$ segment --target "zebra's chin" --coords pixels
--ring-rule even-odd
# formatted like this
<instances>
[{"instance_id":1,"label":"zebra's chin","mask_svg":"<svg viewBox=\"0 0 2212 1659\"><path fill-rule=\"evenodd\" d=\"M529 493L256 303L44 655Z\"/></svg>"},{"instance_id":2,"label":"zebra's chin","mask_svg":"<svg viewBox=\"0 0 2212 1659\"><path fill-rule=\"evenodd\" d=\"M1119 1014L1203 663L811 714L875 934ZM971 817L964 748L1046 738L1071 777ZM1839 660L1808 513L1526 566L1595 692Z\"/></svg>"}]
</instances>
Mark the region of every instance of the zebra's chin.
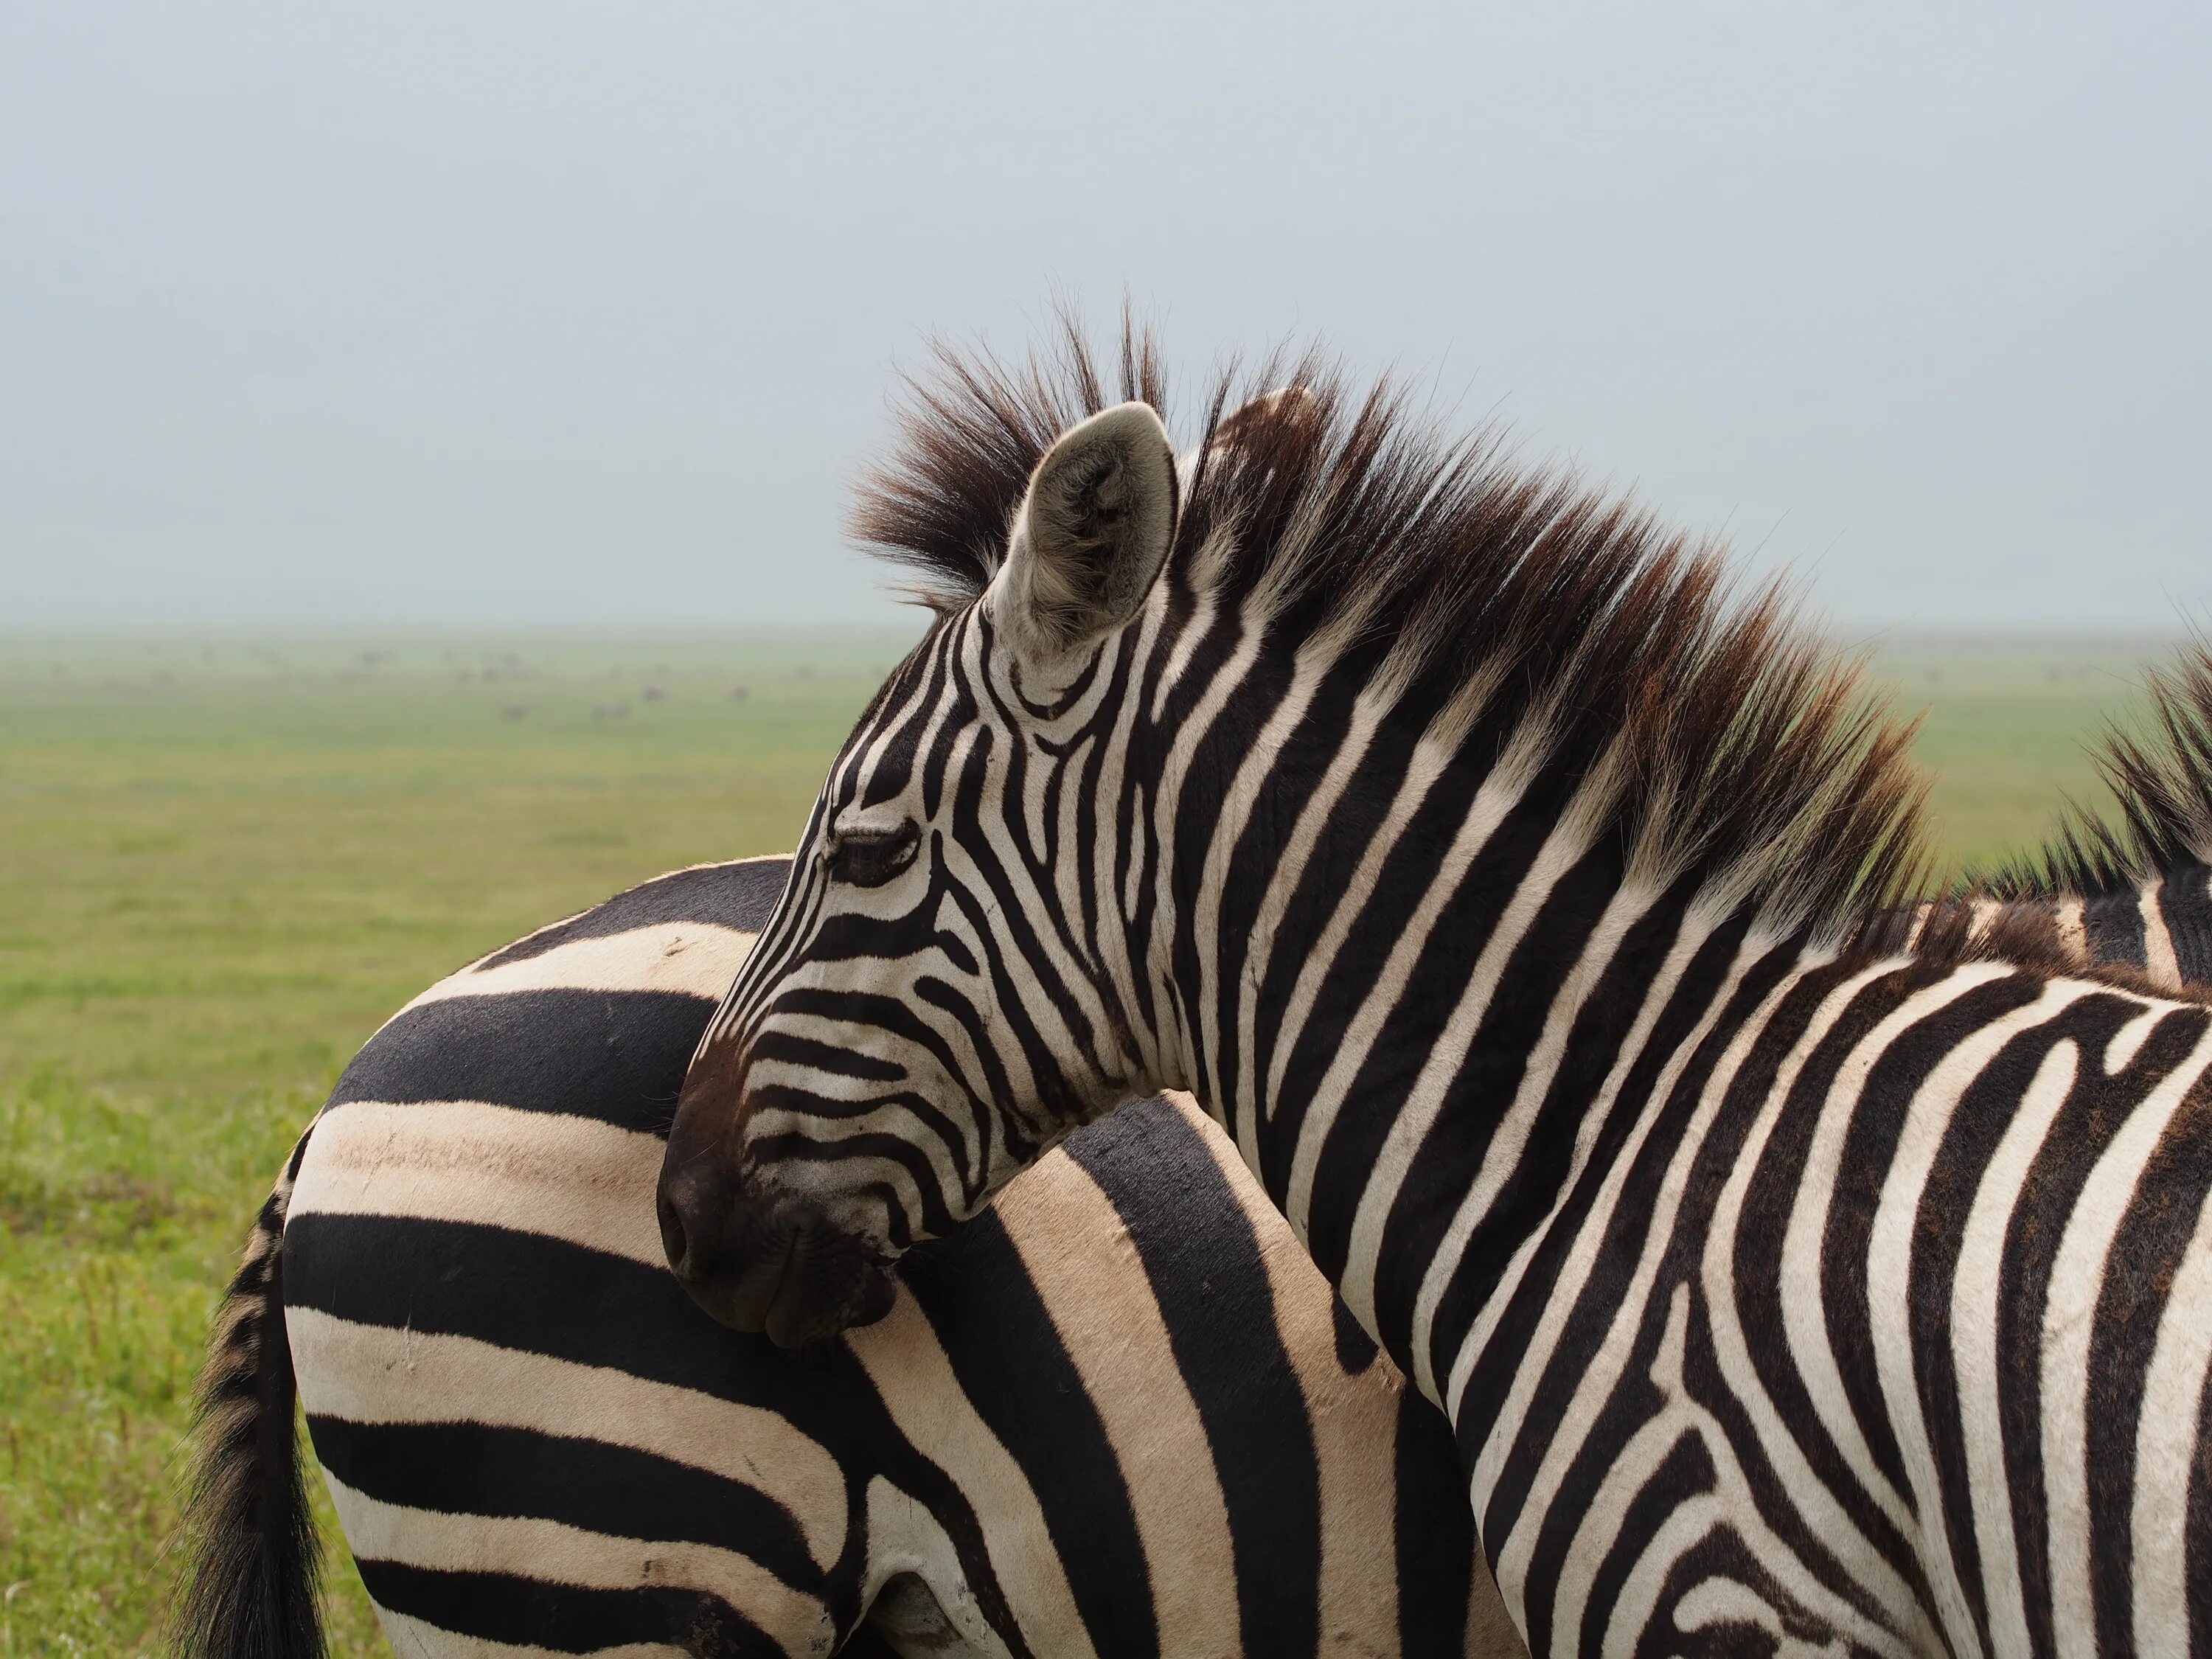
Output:
<instances>
[{"instance_id":1,"label":"zebra's chin","mask_svg":"<svg viewBox=\"0 0 2212 1659\"><path fill-rule=\"evenodd\" d=\"M799 1195L757 1195L722 1174L718 1164L694 1163L664 1173L658 1206L664 1249L672 1269L694 1302L717 1322L744 1334L764 1334L779 1346L794 1349L880 1320L890 1312L896 1297L896 1279L873 1245L838 1228L817 1203Z\"/></svg>"}]
</instances>

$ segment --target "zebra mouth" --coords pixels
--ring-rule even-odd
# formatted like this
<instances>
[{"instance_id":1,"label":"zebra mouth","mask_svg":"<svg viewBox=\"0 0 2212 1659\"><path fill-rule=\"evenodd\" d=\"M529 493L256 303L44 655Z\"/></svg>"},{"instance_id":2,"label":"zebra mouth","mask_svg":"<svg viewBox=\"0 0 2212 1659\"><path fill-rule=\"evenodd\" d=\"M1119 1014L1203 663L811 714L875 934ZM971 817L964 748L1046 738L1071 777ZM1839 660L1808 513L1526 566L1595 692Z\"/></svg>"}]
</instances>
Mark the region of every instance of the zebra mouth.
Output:
<instances>
[{"instance_id":1,"label":"zebra mouth","mask_svg":"<svg viewBox=\"0 0 2212 1659\"><path fill-rule=\"evenodd\" d=\"M841 1230L810 1200L784 1195L733 1205L705 1188L720 1183L679 1176L664 1180L658 1206L664 1248L672 1269L691 1298L714 1320L741 1333L764 1334L780 1347L797 1348L884 1317L896 1299L896 1279L870 1243Z\"/></svg>"}]
</instances>

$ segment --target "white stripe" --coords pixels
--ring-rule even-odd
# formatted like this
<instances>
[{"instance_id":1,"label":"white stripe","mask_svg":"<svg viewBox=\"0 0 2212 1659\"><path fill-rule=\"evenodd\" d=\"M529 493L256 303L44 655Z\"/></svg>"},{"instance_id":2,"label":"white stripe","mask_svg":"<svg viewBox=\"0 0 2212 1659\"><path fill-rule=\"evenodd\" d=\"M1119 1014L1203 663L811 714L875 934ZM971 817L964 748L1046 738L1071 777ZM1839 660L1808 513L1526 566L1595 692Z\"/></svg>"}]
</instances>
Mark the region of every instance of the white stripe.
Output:
<instances>
[{"instance_id":1,"label":"white stripe","mask_svg":"<svg viewBox=\"0 0 2212 1659\"><path fill-rule=\"evenodd\" d=\"M2187 1652L2190 1648L2192 1600L2187 1553L2191 1486L2203 1458L2199 1436L2202 1403L2212 1346L2212 1202L2207 1202L2169 1288L2145 1385L2138 1434L2130 1529L2134 1550L2131 1583L2136 1650L2146 1655Z\"/></svg>"},{"instance_id":2,"label":"white stripe","mask_svg":"<svg viewBox=\"0 0 2212 1659\"><path fill-rule=\"evenodd\" d=\"M1526 722L1475 795L1407 923L1394 943L1380 972L1351 1020L1335 1054L1310 1097L1299 1126L1283 1209L1303 1241L1309 1237L1310 1199L1323 1146L1359 1071L1412 981L1413 971L1441 916L1480 853L1532 782L1547 744L1547 735ZM1341 902L1328 929L1340 938L1350 934L1369 894L1357 886ZM1373 1334L1372 1313L1340 1285L1347 1304ZM1371 847L1361 872L1379 872L1382 858ZM1316 988L1330 962L1317 959L1311 978ZM1278 1064L1286 1063L1290 1045L1283 1046Z\"/></svg>"},{"instance_id":3,"label":"white stripe","mask_svg":"<svg viewBox=\"0 0 2212 1659\"><path fill-rule=\"evenodd\" d=\"M1538 1534L1547 1519L1569 1468L1627 1367L1686 1186L1687 1174L1736 1072L1757 1042L1772 1011L1796 983L1785 975L1735 1035L1706 1080L1668 1162L1632 1275L1615 1306L1605 1334L1578 1377L1556 1434L1547 1445L1515 1523L1505 1539L1487 1538L1510 1607L1526 1582ZM1676 1079L1698 1046L1698 1035L1676 1050L1606 1175L1598 1199L1579 1230L1497 1422L1491 1426L1474 1461L1474 1488L1479 1496L1493 1488L1504 1459L1516 1445L1540 1381L1546 1376L1568 1318L1591 1272L1626 1179L1657 1119L1668 1109ZM1729 992L1725 987L1707 1017L1715 1018ZM1747 939L1740 963L1754 950Z\"/></svg>"},{"instance_id":4,"label":"white stripe","mask_svg":"<svg viewBox=\"0 0 2212 1659\"><path fill-rule=\"evenodd\" d=\"M777 1413L607 1369L501 1346L467 1337L357 1323L305 1307L288 1309L287 1328L302 1401L310 1414L366 1424L476 1423L600 1441L671 1460L736 1482L768 1489L793 1515L817 1564L826 1570L844 1544L846 1485L834 1456ZM720 1335L702 1316L702 1339Z\"/></svg>"},{"instance_id":5,"label":"white stripe","mask_svg":"<svg viewBox=\"0 0 2212 1659\"><path fill-rule=\"evenodd\" d=\"M1992 1647L1998 1653L2027 1653L2031 1644L2002 1425L2003 1401L2017 1380L2000 1371L1996 1338L2009 1228L2032 1167L2079 1074L2081 1056L2074 1042L2063 1041L2051 1048L2019 1103L1981 1180L1964 1229L1952 1283L1951 1331L1959 1417Z\"/></svg>"},{"instance_id":6,"label":"white stripe","mask_svg":"<svg viewBox=\"0 0 2212 1659\"><path fill-rule=\"evenodd\" d=\"M1249 1133L1256 1144L1257 1121L1262 1113L1272 1114L1281 1073L1281 1053L1297 1028L1291 1020L1270 1018L1269 1024L1278 1054L1266 1078L1261 1076L1257 1062L1260 988L1273 962L1277 938L1286 908L1320 844L1322 834L1370 745L1389 704L1371 690L1357 697L1347 729L1318 783L1301 806L1291 833L1272 866L1246 948L1247 965L1237 988L1237 1039L1242 1064L1239 1097L1226 1109L1239 1114L1240 1150L1249 1164L1259 1167L1255 1146L1243 1146L1242 1137Z\"/></svg>"},{"instance_id":7,"label":"white stripe","mask_svg":"<svg viewBox=\"0 0 2212 1659\"><path fill-rule=\"evenodd\" d=\"M1362 1183L1338 1290L1349 1308L1371 1332L1376 1328L1374 1283L1384 1231L1411 1166L1433 1129L1450 1087L1465 1065L1507 963L1552 893L1588 850L1587 820L1571 809L1546 841L1498 919L1450 1013L1424 1060L1419 1076L1393 1115L1373 1166ZM1434 1399L1433 1366L1420 1363L1417 1373Z\"/></svg>"},{"instance_id":8,"label":"white stripe","mask_svg":"<svg viewBox=\"0 0 2212 1659\"><path fill-rule=\"evenodd\" d=\"M1188 714L1177 726L1150 799L1153 818L1152 833L1160 848L1171 849L1176 845L1176 821L1188 793L1189 770L1204 740L1261 657L1261 632L1248 620L1241 640L1227 660L1214 672ZM1201 1103L1218 1118L1225 1111L1227 1104L1216 1097L1211 1076L1200 1076L1188 1046L1198 1036L1193 1032L1186 1040L1181 1060L1172 1076L1194 1085ZM1181 919L1174 914L1172 896L1166 884L1161 884L1155 928L1161 937L1172 938ZM1177 642L1176 657L1181 659L1185 643L1195 647L1195 633ZM1164 675L1155 702L1164 702L1170 684ZM1181 998L1168 1006L1181 1007Z\"/></svg>"},{"instance_id":9,"label":"white stripe","mask_svg":"<svg viewBox=\"0 0 2212 1659\"><path fill-rule=\"evenodd\" d=\"M313 1214L392 1216L490 1225L561 1240L659 1268L665 1263L653 1199L665 1147L656 1137L584 1118L462 1101L401 1104L356 1101L328 1109L318 1121L287 1213L289 1219Z\"/></svg>"},{"instance_id":10,"label":"white stripe","mask_svg":"<svg viewBox=\"0 0 2212 1659\"><path fill-rule=\"evenodd\" d=\"M2172 1009L2160 1004L2144 1004L2139 1012L2118 1028L2106 1044L2101 1059L2102 1068L2108 1076L2117 1076L2132 1063L2147 1041Z\"/></svg>"},{"instance_id":11,"label":"white stripe","mask_svg":"<svg viewBox=\"0 0 2212 1659\"><path fill-rule=\"evenodd\" d=\"M2146 958L2146 971L2154 986L2171 994L2182 988L2184 982L2174 944L2160 902L2160 883L2152 883L2137 890L2137 902L2142 918Z\"/></svg>"},{"instance_id":12,"label":"white stripe","mask_svg":"<svg viewBox=\"0 0 2212 1659\"><path fill-rule=\"evenodd\" d=\"M1781 1297L1783 1328L1791 1358L1820 1425L1859 1483L1900 1535L1910 1539L1917 1528L1906 1500L1876 1461L1843 1381L1828 1333L1824 1273L1826 1228L1854 1111L1875 1065L1900 1034L1962 992L2008 973L2001 966L1976 964L1912 994L1871 1028L1838 1066L1823 1097L1784 1237L1780 1282L1793 1290ZM1801 1049L1786 1069L1786 1084L1774 1091L1778 1103L1795 1082L1808 1049ZM1842 1005L1813 1022L1823 1036ZM1917 1615L1924 1618L1916 1596L1911 1599ZM1887 963L1875 972L1891 971L1898 964Z\"/></svg>"},{"instance_id":13,"label":"white stripe","mask_svg":"<svg viewBox=\"0 0 2212 1659\"><path fill-rule=\"evenodd\" d=\"M822 1600L787 1586L757 1561L739 1553L687 1540L635 1539L590 1531L542 1517L455 1514L400 1506L363 1494L326 1472L325 1476L351 1552L358 1559L441 1571L494 1574L592 1589L632 1591L664 1587L718 1595L792 1654L824 1651L836 1630Z\"/></svg>"},{"instance_id":14,"label":"white stripe","mask_svg":"<svg viewBox=\"0 0 2212 1659\"><path fill-rule=\"evenodd\" d=\"M977 1413L952 1370L949 1358L911 1293L902 1293L884 1321L847 1333L844 1340L873 1382L897 1431L956 1480L979 1516L984 1542L1016 1623L1033 1652L1085 1659L1095 1652L1037 1499L1022 1468ZM1041 1160L1024 1182L1054 1181L1048 1170L1073 1169L1064 1156Z\"/></svg>"},{"instance_id":15,"label":"white stripe","mask_svg":"<svg viewBox=\"0 0 2212 1659\"><path fill-rule=\"evenodd\" d=\"M1522 1162L1539 1112L1562 1063L1572 1027L1627 933L1657 896L1655 890L1626 885L1613 895L1551 1005L1542 1032L1527 1060L1515 1097L1503 1112L1478 1170L1422 1279L1413 1315L1411 1341L1418 1388L1431 1401L1442 1399L1437 1382L1431 1328L1437 1311L1474 1231Z\"/></svg>"},{"instance_id":16,"label":"white stripe","mask_svg":"<svg viewBox=\"0 0 2212 1659\"><path fill-rule=\"evenodd\" d=\"M1936 1614L1952 1651L1963 1656L1982 1652L1981 1637L1953 1552L1947 1547L1946 1484L1921 1404L1911 1322L1917 1306L1911 1292L1911 1267L1919 1231L1921 1201L1948 1129L1966 1091L2012 1038L2060 1012L2079 988L2060 982L2045 986L2036 1001L1978 1028L1948 1050L1923 1079L1908 1103L1872 1221L1865 1265L1869 1330L1879 1385L1913 1500L1919 1558L1928 1570ZM1942 981L1966 993L1982 977L1967 969Z\"/></svg>"},{"instance_id":17,"label":"white stripe","mask_svg":"<svg viewBox=\"0 0 2212 1659\"><path fill-rule=\"evenodd\" d=\"M2078 969L2090 965L2091 957L2086 931L2084 902L2080 896L2069 895L2058 900L2055 905L2054 920L2059 944L2065 960Z\"/></svg>"},{"instance_id":18,"label":"white stripe","mask_svg":"<svg viewBox=\"0 0 2212 1659\"><path fill-rule=\"evenodd\" d=\"M1721 1375L1748 1419L1759 1449L1811 1530L1874 1598L1890 1629L1905 1632L1926 1650L1939 1644L1914 1588L1886 1560L1813 1466L1793 1425L1766 1390L1751 1354L1771 1339L1764 1333L1757 1344L1746 1331L1734 1273L1745 1205L1760 1159L1812 1054L1868 984L1899 965L1888 961L1850 978L1830 993L1778 1069L1716 1205L1700 1267L1711 1336ZM1948 979L1909 997L1867 1031L1844 1057L1821 1098L1813 1138L1800 1167L1778 1263L1784 1338L1795 1371L1839 1452L1887 1519L1909 1540L1915 1534L1913 1518L1874 1462L1843 1389L1838 1364L1826 1340L1820 1248L1832 1200L1841 1146L1872 1067L1898 1035L1959 994L1959 983ZM2001 969L1976 969L1974 979L1995 976Z\"/></svg>"},{"instance_id":19,"label":"white stripe","mask_svg":"<svg viewBox=\"0 0 2212 1659\"><path fill-rule=\"evenodd\" d=\"M1265 1091L1265 1110L1271 1119L1283 1097L1295 1036L1309 1021L1328 972L1365 908L1386 860L1431 790L1447 774L1453 756L1425 741L1416 745L1382 821L1369 842L1316 941L1291 941L1304 959L1280 1017L1273 1022L1278 1033ZM1268 963L1254 963L1263 975Z\"/></svg>"},{"instance_id":20,"label":"white stripe","mask_svg":"<svg viewBox=\"0 0 2212 1659\"><path fill-rule=\"evenodd\" d=\"M1596 1580L1626 1527L1633 1505L1681 1439L1693 1436L1711 1457L1715 1473L1715 1491L1681 1496L1664 1522L1641 1539L1638 1557L1609 1615L1602 1652L1626 1659L1643 1646L1674 1562L1717 1526L1726 1526L1790 1600L1827 1625L1852 1648L1893 1656L1895 1659L1929 1650L1870 1620L1817 1573L1766 1523L1726 1430L1688 1391L1682 1376L1691 1286L1680 1281L1670 1296L1668 1321L1648 1375L1664 1402L1623 1448L1582 1517L1567 1553L1555 1603L1554 1629L1563 1633L1578 1631ZM1674 1609L1677 1629L1692 1629L1711 1606L1692 1589Z\"/></svg>"},{"instance_id":21,"label":"white stripe","mask_svg":"<svg viewBox=\"0 0 2212 1659\"><path fill-rule=\"evenodd\" d=\"M655 924L608 935L580 939L522 958L464 969L436 983L408 1003L401 1012L447 1000L544 989L681 993L714 1001L723 995L755 942L757 934L706 922L685 921Z\"/></svg>"},{"instance_id":22,"label":"white stripe","mask_svg":"<svg viewBox=\"0 0 2212 1659\"><path fill-rule=\"evenodd\" d=\"M1235 849L1276 769L1283 750L1303 721L1330 663L1314 664L1302 653L1289 688L1242 759L1221 799L1201 861L1191 926L1200 975L1196 1000L1210 1099L1225 1123L1232 1127L1246 1164L1259 1168L1257 1093L1244 1007L1256 993L1257 974L1268 939L1255 932L1244 941L1247 955L1238 988L1237 1032L1249 1044L1239 1051L1237 1075L1224 1080L1219 1070L1222 1055L1220 1023L1225 996L1216 982L1224 957L1220 933L1220 908Z\"/></svg>"},{"instance_id":23,"label":"white stripe","mask_svg":"<svg viewBox=\"0 0 2212 1659\"><path fill-rule=\"evenodd\" d=\"M2088 1528L2087 1419L2089 1363L2095 1312L2105 1283L2105 1266L2125 1208L2175 1107L2200 1077L2212 1038L2207 1038L2139 1103L2094 1165L2066 1225L2053 1267L2043 1315L2040 1389L2042 1467L2050 1522L2049 1559L2055 1626L2063 1643L2070 1634L2086 1641L2095 1628L2092 1584L2094 1551Z\"/></svg>"},{"instance_id":24,"label":"white stripe","mask_svg":"<svg viewBox=\"0 0 2212 1659\"><path fill-rule=\"evenodd\" d=\"M1028 1176L1005 1189L996 1206L1093 1406L1125 1481L1143 1555L1153 1565L1152 1589L1163 1654L1235 1653L1240 1640L1236 1595L1222 1592L1236 1582L1234 1547L1225 1504L1205 1425L1174 1358L1174 1346L1133 1243L1110 1200L1072 1159L1060 1158L1043 1182Z\"/></svg>"},{"instance_id":25,"label":"white stripe","mask_svg":"<svg viewBox=\"0 0 2212 1659\"><path fill-rule=\"evenodd\" d=\"M1651 983L1601 1090L1579 1127L1568 1172L1542 1222L1518 1245L1498 1283L1457 1349L1445 1388L1444 1406L1455 1424L1475 1364L1486 1349L1506 1309L1510 1306L1538 1251L1557 1224L1563 1208L1585 1175L1599 1137L1617 1102L1618 1093L1635 1065L1687 966L1709 938L1705 921L1692 912ZM1560 1279L1554 1282L1535 1341L1518 1359L1502 1413L1518 1424L1541 1375L1542 1364L1531 1363L1530 1353L1555 1341L1588 1263L1578 1274L1572 1252ZM1738 987L1752 957L1748 948L1740 948L1698 1026L1663 1066L1653 1097L1663 1098ZM1647 1118L1631 1129L1628 1148L1618 1157L1632 1157L1650 1128ZM1612 1199L1601 1189L1599 1204L1609 1212Z\"/></svg>"}]
</instances>

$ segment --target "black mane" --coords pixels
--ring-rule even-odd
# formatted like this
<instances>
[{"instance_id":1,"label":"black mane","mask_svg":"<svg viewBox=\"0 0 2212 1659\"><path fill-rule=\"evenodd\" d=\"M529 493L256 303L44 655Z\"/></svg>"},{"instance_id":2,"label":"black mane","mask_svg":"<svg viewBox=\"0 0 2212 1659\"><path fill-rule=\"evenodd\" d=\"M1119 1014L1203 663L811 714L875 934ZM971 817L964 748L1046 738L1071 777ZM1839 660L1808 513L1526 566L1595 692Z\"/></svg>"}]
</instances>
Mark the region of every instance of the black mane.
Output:
<instances>
[{"instance_id":1,"label":"black mane","mask_svg":"<svg viewBox=\"0 0 2212 1659\"><path fill-rule=\"evenodd\" d=\"M1543 731L1547 751L1606 780L1594 829L1622 835L1633 867L1656 880L1697 879L1730 904L1755 903L1776 924L1841 937L1923 879L1922 777L1906 757L1911 732L1861 693L1859 669L1800 624L1776 585L1733 604L1719 554L1558 470L1514 466L1491 434L1447 436L1387 378L1356 391L1334 362L1312 350L1213 379L1168 580L1241 609L1287 649L1321 647L1455 739L1503 711ZM1053 353L1015 365L939 346L931 376L908 379L895 455L865 479L853 525L859 539L917 576L921 597L946 613L971 603L994 575L1031 471L1060 432L1115 400L1079 330L1066 320ZM1149 332L1124 321L1115 390L1170 416L1158 350ZM1224 410L1285 384L1304 393L1239 410L1232 437L1219 441Z\"/></svg>"}]
</instances>

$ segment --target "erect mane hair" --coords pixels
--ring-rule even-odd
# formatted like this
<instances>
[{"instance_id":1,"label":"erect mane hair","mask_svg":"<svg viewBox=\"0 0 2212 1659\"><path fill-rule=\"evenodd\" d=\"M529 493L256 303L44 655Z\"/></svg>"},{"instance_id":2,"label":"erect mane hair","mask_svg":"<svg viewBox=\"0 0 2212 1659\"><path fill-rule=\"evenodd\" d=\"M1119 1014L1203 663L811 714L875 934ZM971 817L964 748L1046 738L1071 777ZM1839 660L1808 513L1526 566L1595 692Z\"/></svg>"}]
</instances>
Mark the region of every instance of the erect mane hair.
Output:
<instances>
[{"instance_id":1,"label":"erect mane hair","mask_svg":"<svg viewBox=\"0 0 2212 1659\"><path fill-rule=\"evenodd\" d=\"M2200 637L2180 650L2171 662L2144 672L2154 734L2146 740L2112 722L2090 752L2093 766L2116 800L2112 813L2100 812L2070 799L2057 829L2034 854L2001 867L1984 885L2001 897L2039 897L2069 892L2092 896L2140 888L2177 869L2212 865L2212 642Z\"/></svg>"},{"instance_id":2,"label":"erect mane hair","mask_svg":"<svg viewBox=\"0 0 2212 1659\"><path fill-rule=\"evenodd\" d=\"M1879 908L1911 890L1929 866L1919 823L1925 783L1906 755L1911 732L1862 692L1859 668L1800 623L1778 584L1734 600L1719 554L1557 469L1516 465L1491 432L1449 437L1387 377L1356 391L1334 361L1314 350L1272 357L1250 374L1226 367L1212 381L1167 574L1170 605L1206 595L1261 626L1271 647L1350 675L1452 745L1540 738L1546 760L1585 786L1577 812L1593 841L1617 836L1631 872L1657 885L1691 882L1717 904L1756 908L1765 925L1848 942ZM852 526L859 539L917 577L920 597L947 615L976 599L995 573L1031 471L1060 432L1108 404L1107 380L1078 327L1065 316L1054 349L1018 364L937 346L933 374L908 378L893 456L864 479ZM1124 319L1115 389L1172 418L1153 336ZM1252 405L1249 398L1287 385L1297 393Z\"/></svg>"}]
</instances>

